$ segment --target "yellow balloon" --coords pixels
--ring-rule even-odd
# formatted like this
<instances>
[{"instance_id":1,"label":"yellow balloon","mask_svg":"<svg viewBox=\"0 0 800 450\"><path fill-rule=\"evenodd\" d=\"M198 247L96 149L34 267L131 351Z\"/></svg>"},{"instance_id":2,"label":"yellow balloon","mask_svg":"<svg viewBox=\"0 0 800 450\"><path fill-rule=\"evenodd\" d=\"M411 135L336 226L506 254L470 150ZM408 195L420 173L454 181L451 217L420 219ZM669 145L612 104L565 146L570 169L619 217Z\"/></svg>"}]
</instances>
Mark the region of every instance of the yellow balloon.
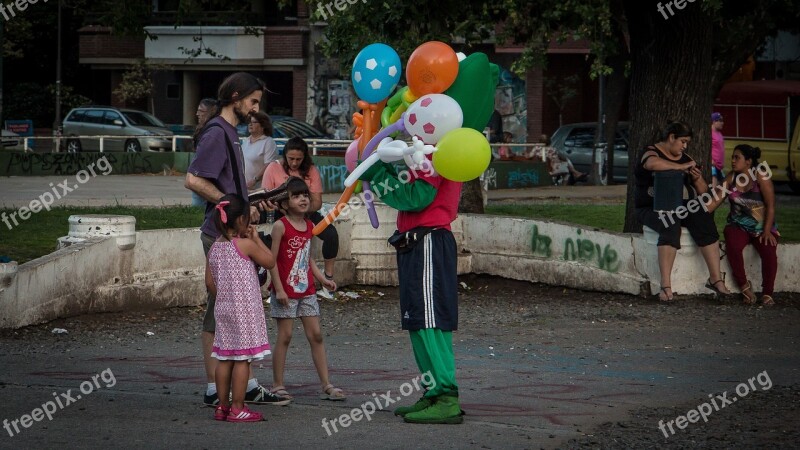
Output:
<instances>
[{"instance_id":1,"label":"yellow balloon","mask_svg":"<svg viewBox=\"0 0 800 450\"><path fill-rule=\"evenodd\" d=\"M444 135L436 146L437 150L433 155L433 166L437 173L443 177L453 181L465 182L479 177L488 167L491 160L491 151L489 143L483 134L471 128L460 128L451 131Z\"/></svg>"}]
</instances>

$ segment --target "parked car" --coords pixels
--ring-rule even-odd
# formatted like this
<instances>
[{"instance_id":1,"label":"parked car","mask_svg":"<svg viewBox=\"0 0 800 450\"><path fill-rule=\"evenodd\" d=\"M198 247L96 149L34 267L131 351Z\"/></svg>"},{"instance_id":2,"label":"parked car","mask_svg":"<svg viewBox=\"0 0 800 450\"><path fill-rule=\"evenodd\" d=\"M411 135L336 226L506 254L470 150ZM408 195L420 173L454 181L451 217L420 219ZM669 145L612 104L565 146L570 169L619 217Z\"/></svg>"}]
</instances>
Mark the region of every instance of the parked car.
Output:
<instances>
[{"instance_id":1,"label":"parked car","mask_svg":"<svg viewBox=\"0 0 800 450\"><path fill-rule=\"evenodd\" d=\"M276 139L283 138L287 139L294 137L300 137L304 139L331 139L331 137L313 127L313 126L303 121L288 116L274 115L269 115L272 122L274 131L272 137ZM237 127L238 134L242 137L248 136L248 128L246 123L240 123Z\"/></svg>"},{"instance_id":2,"label":"parked car","mask_svg":"<svg viewBox=\"0 0 800 450\"><path fill-rule=\"evenodd\" d=\"M100 151L100 138L86 138L92 136L120 136L103 139L103 151L114 151L139 152L143 150L150 151L171 151L173 133L159 120L147 112L129 109L121 109L104 106L89 106L76 108L70 111L63 122L63 134L66 138L66 152L74 153L84 151Z\"/></svg>"},{"instance_id":3,"label":"parked car","mask_svg":"<svg viewBox=\"0 0 800 450\"><path fill-rule=\"evenodd\" d=\"M332 142L333 138L320 131L311 125L303 121L288 116L276 115L271 115L273 126L273 137L276 141L280 155L282 152L283 146L288 139L294 137L299 137L305 140L309 144L311 152L320 155L325 155L342 156L351 142L350 140L344 140ZM248 136L247 124L239 124L237 131L241 138ZM324 140L327 142L316 144L313 140Z\"/></svg>"},{"instance_id":4,"label":"parked car","mask_svg":"<svg viewBox=\"0 0 800 450\"><path fill-rule=\"evenodd\" d=\"M2 149L7 150L24 150L24 139L17 134L11 131L3 129L2 132Z\"/></svg>"},{"instance_id":5,"label":"parked car","mask_svg":"<svg viewBox=\"0 0 800 450\"><path fill-rule=\"evenodd\" d=\"M551 145L570 159L577 170L586 173L591 171L595 132L597 128L597 122L584 122L564 125L558 128L551 137ZM614 144L613 178L615 182L623 183L627 181L628 158L629 128L629 122L619 122ZM600 143L598 149L602 162L606 161L605 152L605 143ZM601 173L602 177L602 183L606 184L607 176L604 169Z\"/></svg>"}]
</instances>

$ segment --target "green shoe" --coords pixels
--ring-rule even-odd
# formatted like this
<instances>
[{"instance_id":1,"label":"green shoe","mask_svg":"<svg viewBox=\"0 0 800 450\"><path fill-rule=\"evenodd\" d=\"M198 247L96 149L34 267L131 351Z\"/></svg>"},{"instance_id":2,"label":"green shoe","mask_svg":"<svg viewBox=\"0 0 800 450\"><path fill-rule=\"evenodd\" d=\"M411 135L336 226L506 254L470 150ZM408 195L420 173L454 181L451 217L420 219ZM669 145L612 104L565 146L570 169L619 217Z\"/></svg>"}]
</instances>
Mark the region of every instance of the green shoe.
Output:
<instances>
[{"instance_id":1,"label":"green shoe","mask_svg":"<svg viewBox=\"0 0 800 450\"><path fill-rule=\"evenodd\" d=\"M407 414L416 412L421 411L425 409L434 404L435 400L425 397L421 397L416 403L410 406L403 406L399 407L394 410L394 415L399 416L404 416Z\"/></svg>"},{"instance_id":2,"label":"green shoe","mask_svg":"<svg viewBox=\"0 0 800 450\"><path fill-rule=\"evenodd\" d=\"M411 413L404 415L404 421L409 423L432 424L459 424L463 422L463 413L460 407L458 397L442 395L438 397L434 403L428 407L420 411Z\"/></svg>"}]
</instances>

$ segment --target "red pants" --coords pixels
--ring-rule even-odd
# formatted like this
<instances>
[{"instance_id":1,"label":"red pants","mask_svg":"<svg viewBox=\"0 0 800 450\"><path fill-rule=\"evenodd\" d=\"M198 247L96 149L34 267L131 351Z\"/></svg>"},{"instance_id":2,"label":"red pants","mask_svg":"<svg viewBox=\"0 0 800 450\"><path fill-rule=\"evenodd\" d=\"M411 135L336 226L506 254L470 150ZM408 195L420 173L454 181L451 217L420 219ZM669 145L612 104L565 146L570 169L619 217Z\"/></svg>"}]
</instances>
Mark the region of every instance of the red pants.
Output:
<instances>
[{"instance_id":1,"label":"red pants","mask_svg":"<svg viewBox=\"0 0 800 450\"><path fill-rule=\"evenodd\" d=\"M762 264L762 295L773 295L774 283L777 272L777 246L760 243L758 237L753 236L747 232L736 226L728 225L724 230L727 258L732 269L734 278L737 284L740 288L747 282L747 278L744 267L743 250L748 244L752 244L760 256Z\"/></svg>"}]
</instances>

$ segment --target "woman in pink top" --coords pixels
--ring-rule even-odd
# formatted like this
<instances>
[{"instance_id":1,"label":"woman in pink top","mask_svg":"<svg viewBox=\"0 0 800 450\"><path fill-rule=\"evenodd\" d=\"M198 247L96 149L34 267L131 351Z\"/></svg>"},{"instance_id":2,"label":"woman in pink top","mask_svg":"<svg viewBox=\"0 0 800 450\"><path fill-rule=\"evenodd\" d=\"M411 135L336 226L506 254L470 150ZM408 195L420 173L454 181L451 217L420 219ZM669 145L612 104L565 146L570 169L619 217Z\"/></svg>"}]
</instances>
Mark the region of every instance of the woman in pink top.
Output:
<instances>
[{"instance_id":1,"label":"woman in pink top","mask_svg":"<svg viewBox=\"0 0 800 450\"><path fill-rule=\"evenodd\" d=\"M315 225L323 220L323 215L318 212L322 205L322 198L323 188L320 173L312 161L307 143L297 136L288 140L284 147L284 153L282 158L268 165L262 179L262 187L266 189L273 189L281 185L291 176L299 177L308 185L310 194L309 218ZM329 225L318 237L323 241L322 252L324 260L324 275L327 280L334 281L335 259L338 253L338 233L333 225ZM324 288L316 294L324 298L332 299L333 295ZM276 221L283 215L276 210ZM275 209L278 205L270 205Z\"/></svg>"}]
</instances>

